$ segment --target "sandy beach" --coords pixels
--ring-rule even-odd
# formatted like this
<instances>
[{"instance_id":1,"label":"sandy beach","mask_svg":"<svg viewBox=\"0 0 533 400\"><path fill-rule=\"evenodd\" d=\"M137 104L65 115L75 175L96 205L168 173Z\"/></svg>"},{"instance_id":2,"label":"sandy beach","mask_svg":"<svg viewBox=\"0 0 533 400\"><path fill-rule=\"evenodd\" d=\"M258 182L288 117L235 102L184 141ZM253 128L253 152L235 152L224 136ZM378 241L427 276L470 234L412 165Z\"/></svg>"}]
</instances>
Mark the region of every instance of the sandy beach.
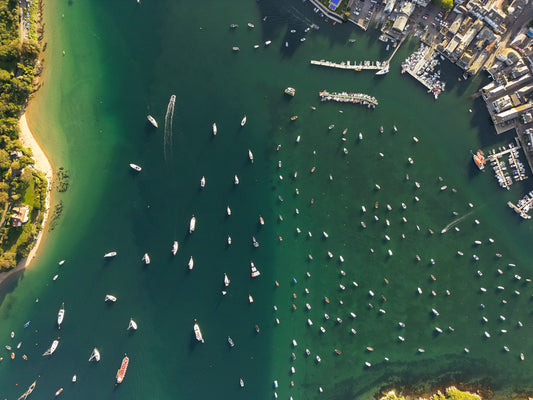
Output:
<instances>
[{"instance_id":1,"label":"sandy beach","mask_svg":"<svg viewBox=\"0 0 533 400\"><path fill-rule=\"evenodd\" d=\"M53 171L50 162L35 139L29 128L25 114L23 114L19 122L20 131L19 136L21 142L24 146L32 149L34 164L36 169L42 171L45 175L48 181L48 185L45 211L42 228L33 247L28 256L20 261L15 268L7 272L0 273L0 284L10 276L27 267L36 256L37 251L40 245L45 231L45 227L49 216L51 190L53 178Z\"/></svg>"}]
</instances>

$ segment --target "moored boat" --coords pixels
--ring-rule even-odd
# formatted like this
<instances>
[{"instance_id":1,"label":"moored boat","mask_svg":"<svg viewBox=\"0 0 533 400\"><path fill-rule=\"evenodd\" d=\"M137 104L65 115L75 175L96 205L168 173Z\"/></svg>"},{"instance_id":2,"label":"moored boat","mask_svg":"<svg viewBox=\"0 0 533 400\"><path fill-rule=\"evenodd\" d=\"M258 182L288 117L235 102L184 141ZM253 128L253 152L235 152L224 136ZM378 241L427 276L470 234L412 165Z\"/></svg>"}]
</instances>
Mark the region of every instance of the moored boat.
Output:
<instances>
[{"instance_id":1,"label":"moored boat","mask_svg":"<svg viewBox=\"0 0 533 400\"><path fill-rule=\"evenodd\" d=\"M194 261L192 256L191 255L189 262L188 261L188 266L189 270L192 270L194 266Z\"/></svg>"},{"instance_id":2,"label":"moored boat","mask_svg":"<svg viewBox=\"0 0 533 400\"><path fill-rule=\"evenodd\" d=\"M253 262L252 261L250 262L251 266L251 277L254 278L260 276L260 272L255 266ZM251 302L254 300L250 301Z\"/></svg>"},{"instance_id":3,"label":"moored boat","mask_svg":"<svg viewBox=\"0 0 533 400\"><path fill-rule=\"evenodd\" d=\"M243 387L245 386L243 378L240 378L239 383L241 388L245 388Z\"/></svg>"},{"instance_id":4,"label":"moored boat","mask_svg":"<svg viewBox=\"0 0 533 400\"><path fill-rule=\"evenodd\" d=\"M172 247L171 251L174 256L175 256L178 250L178 245L179 247L178 241L174 241Z\"/></svg>"},{"instance_id":5,"label":"moored boat","mask_svg":"<svg viewBox=\"0 0 533 400\"><path fill-rule=\"evenodd\" d=\"M294 97L295 93L295 89L291 87L287 87L284 91L284 93L292 97Z\"/></svg>"},{"instance_id":6,"label":"moored boat","mask_svg":"<svg viewBox=\"0 0 533 400\"><path fill-rule=\"evenodd\" d=\"M57 391L56 391L55 395L56 397L60 395L63 391L65 389L61 388Z\"/></svg>"},{"instance_id":7,"label":"moored boat","mask_svg":"<svg viewBox=\"0 0 533 400\"><path fill-rule=\"evenodd\" d=\"M92 352L88 361L90 362L92 361L96 361L96 362L100 361L100 354L99 350L95 347Z\"/></svg>"},{"instance_id":8,"label":"moored boat","mask_svg":"<svg viewBox=\"0 0 533 400\"><path fill-rule=\"evenodd\" d=\"M75 373L72 378L72 382L74 382L74 384L77 380L77 376Z\"/></svg>"},{"instance_id":9,"label":"moored boat","mask_svg":"<svg viewBox=\"0 0 533 400\"><path fill-rule=\"evenodd\" d=\"M224 273L224 283L225 287L228 287L230 283L230 281L226 273Z\"/></svg>"},{"instance_id":10,"label":"moored boat","mask_svg":"<svg viewBox=\"0 0 533 400\"><path fill-rule=\"evenodd\" d=\"M196 340L200 342L203 343L205 342L204 340L199 326L198 323L195 322L193 329L195 334Z\"/></svg>"},{"instance_id":11,"label":"moored boat","mask_svg":"<svg viewBox=\"0 0 533 400\"><path fill-rule=\"evenodd\" d=\"M234 347L234 343L232 339L230 339L232 338L228 336L228 343L230 347Z\"/></svg>"},{"instance_id":12,"label":"moored boat","mask_svg":"<svg viewBox=\"0 0 533 400\"><path fill-rule=\"evenodd\" d=\"M216 136L217 132L217 127L216 123L213 123L212 127L213 131L213 135Z\"/></svg>"},{"instance_id":13,"label":"moored boat","mask_svg":"<svg viewBox=\"0 0 533 400\"><path fill-rule=\"evenodd\" d=\"M135 164L131 163L128 165L134 170L138 172L139 172L143 169L141 167Z\"/></svg>"},{"instance_id":14,"label":"moored boat","mask_svg":"<svg viewBox=\"0 0 533 400\"><path fill-rule=\"evenodd\" d=\"M59 310L57 320L58 327L60 330L60 327L63 321L65 312L64 306L64 302L63 302Z\"/></svg>"},{"instance_id":15,"label":"moored boat","mask_svg":"<svg viewBox=\"0 0 533 400\"><path fill-rule=\"evenodd\" d=\"M252 151L249 148L248 150L248 154L249 158L252 163L254 162L254 159Z\"/></svg>"},{"instance_id":16,"label":"moored boat","mask_svg":"<svg viewBox=\"0 0 533 400\"><path fill-rule=\"evenodd\" d=\"M117 254L117 252L113 251L111 252L109 252L104 254L104 258L111 258L116 256Z\"/></svg>"},{"instance_id":17,"label":"moored boat","mask_svg":"<svg viewBox=\"0 0 533 400\"><path fill-rule=\"evenodd\" d=\"M158 128L158 124L156 120L150 115L148 115L147 118L150 123L156 128Z\"/></svg>"},{"instance_id":18,"label":"moored boat","mask_svg":"<svg viewBox=\"0 0 533 400\"><path fill-rule=\"evenodd\" d=\"M254 28L255 27L254 24L253 24L249 22L248 24L247 22L247 26L250 28Z\"/></svg>"},{"instance_id":19,"label":"moored boat","mask_svg":"<svg viewBox=\"0 0 533 400\"><path fill-rule=\"evenodd\" d=\"M122 361L121 366L117 372L116 379L117 384L118 384L122 383L126 373L129 363L129 359L126 354Z\"/></svg>"},{"instance_id":20,"label":"moored boat","mask_svg":"<svg viewBox=\"0 0 533 400\"><path fill-rule=\"evenodd\" d=\"M473 154L473 160L478 168L481 170L483 170L485 166L486 162L483 151L479 149L476 154Z\"/></svg>"},{"instance_id":21,"label":"moored boat","mask_svg":"<svg viewBox=\"0 0 533 400\"><path fill-rule=\"evenodd\" d=\"M235 173L234 178L234 184L237 185L239 184L239 179L237 175Z\"/></svg>"},{"instance_id":22,"label":"moored boat","mask_svg":"<svg viewBox=\"0 0 533 400\"><path fill-rule=\"evenodd\" d=\"M130 320L127 330L134 329L132 330L137 330L138 328L138 326L136 322L131 318L130 319Z\"/></svg>"},{"instance_id":23,"label":"moored boat","mask_svg":"<svg viewBox=\"0 0 533 400\"><path fill-rule=\"evenodd\" d=\"M204 188L206 184L206 181L205 176L202 176L201 181L200 179L200 184L201 188Z\"/></svg>"},{"instance_id":24,"label":"moored boat","mask_svg":"<svg viewBox=\"0 0 533 400\"><path fill-rule=\"evenodd\" d=\"M146 265L150 264L150 258L148 254L149 253L145 253L142 258L142 260Z\"/></svg>"},{"instance_id":25,"label":"moored boat","mask_svg":"<svg viewBox=\"0 0 533 400\"><path fill-rule=\"evenodd\" d=\"M43 355L44 356L52 355L56 350L58 346L59 342L59 340L54 340L51 345L50 348L47 349Z\"/></svg>"},{"instance_id":26,"label":"moored boat","mask_svg":"<svg viewBox=\"0 0 533 400\"><path fill-rule=\"evenodd\" d=\"M116 302L117 300L117 298L115 296L108 294L105 297L105 302Z\"/></svg>"},{"instance_id":27,"label":"moored boat","mask_svg":"<svg viewBox=\"0 0 533 400\"><path fill-rule=\"evenodd\" d=\"M245 114L241 121L241 126L244 126L246 124L247 120L247 118Z\"/></svg>"},{"instance_id":28,"label":"moored boat","mask_svg":"<svg viewBox=\"0 0 533 400\"><path fill-rule=\"evenodd\" d=\"M190 221L189 233L191 234L195 231L196 219L194 215L193 215Z\"/></svg>"}]
</instances>

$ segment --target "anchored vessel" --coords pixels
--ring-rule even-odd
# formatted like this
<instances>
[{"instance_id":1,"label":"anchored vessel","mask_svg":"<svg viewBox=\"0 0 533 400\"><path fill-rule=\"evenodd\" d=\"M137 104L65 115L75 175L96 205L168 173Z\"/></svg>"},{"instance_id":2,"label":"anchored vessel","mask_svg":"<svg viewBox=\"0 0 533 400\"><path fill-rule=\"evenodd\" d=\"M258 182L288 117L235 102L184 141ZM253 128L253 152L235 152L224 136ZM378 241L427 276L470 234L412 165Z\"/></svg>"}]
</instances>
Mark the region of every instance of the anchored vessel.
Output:
<instances>
[{"instance_id":1,"label":"anchored vessel","mask_svg":"<svg viewBox=\"0 0 533 400\"><path fill-rule=\"evenodd\" d=\"M44 356L52 355L54 353L58 346L59 342L58 340L54 340L51 345L49 349L44 352L46 353L43 353L43 357Z\"/></svg>"},{"instance_id":2,"label":"anchored vessel","mask_svg":"<svg viewBox=\"0 0 533 400\"><path fill-rule=\"evenodd\" d=\"M141 167L135 164L131 163L128 165L134 170L138 172L139 172L143 169Z\"/></svg>"},{"instance_id":3,"label":"anchored vessel","mask_svg":"<svg viewBox=\"0 0 533 400\"><path fill-rule=\"evenodd\" d=\"M63 302L58 313L57 322L59 329L63 321L65 312L64 306L64 302Z\"/></svg>"},{"instance_id":4,"label":"anchored vessel","mask_svg":"<svg viewBox=\"0 0 533 400\"><path fill-rule=\"evenodd\" d=\"M99 350L95 347L92 352L88 361L90 362L92 361L96 361L96 362L100 361L100 354Z\"/></svg>"},{"instance_id":5,"label":"anchored vessel","mask_svg":"<svg viewBox=\"0 0 533 400\"><path fill-rule=\"evenodd\" d=\"M204 343L204 340L199 326L196 322L193 327L195 335L196 338L198 342Z\"/></svg>"},{"instance_id":6,"label":"anchored vessel","mask_svg":"<svg viewBox=\"0 0 533 400\"><path fill-rule=\"evenodd\" d=\"M173 244L171 251L173 255L177 255L176 254L178 250L178 242L176 241L174 241Z\"/></svg>"},{"instance_id":7,"label":"anchored vessel","mask_svg":"<svg viewBox=\"0 0 533 400\"><path fill-rule=\"evenodd\" d=\"M478 168L481 170L483 170L485 166L486 162L483 151L479 149L476 154L473 154L473 160Z\"/></svg>"},{"instance_id":8,"label":"anchored vessel","mask_svg":"<svg viewBox=\"0 0 533 400\"><path fill-rule=\"evenodd\" d=\"M123 383L122 382L125 376L128 366L129 362L129 358L126 356L125 356L122 361L120 369L117 371L116 380L117 384Z\"/></svg>"},{"instance_id":9,"label":"anchored vessel","mask_svg":"<svg viewBox=\"0 0 533 400\"><path fill-rule=\"evenodd\" d=\"M196 219L194 215L193 215L190 221L189 233L192 234L193 231L194 233L196 223Z\"/></svg>"},{"instance_id":10,"label":"anchored vessel","mask_svg":"<svg viewBox=\"0 0 533 400\"><path fill-rule=\"evenodd\" d=\"M293 97L295 94L295 89L291 87L287 87L284 91L284 93L288 95Z\"/></svg>"},{"instance_id":11,"label":"anchored vessel","mask_svg":"<svg viewBox=\"0 0 533 400\"><path fill-rule=\"evenodd\" d=\"M147 118L150 123L156 128L158 128L158 124L156 120L150 115L148 115Z\"/></svg>"}]
</instances>

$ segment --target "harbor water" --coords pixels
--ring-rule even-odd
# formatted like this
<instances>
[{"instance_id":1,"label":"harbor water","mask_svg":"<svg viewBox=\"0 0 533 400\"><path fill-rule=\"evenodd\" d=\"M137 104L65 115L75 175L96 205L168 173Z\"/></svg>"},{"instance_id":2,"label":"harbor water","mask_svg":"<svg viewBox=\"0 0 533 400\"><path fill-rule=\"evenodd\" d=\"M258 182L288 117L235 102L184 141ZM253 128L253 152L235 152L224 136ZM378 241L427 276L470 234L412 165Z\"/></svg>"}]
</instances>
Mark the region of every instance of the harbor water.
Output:
<instances>
[{"instance_id":1,"label":"harbor water","mask_svg":"<svg viewBox=\"0 0 533 400\"><path fill-rule=\"evenodd\" d=\"M178 398L185 399L229 398L286 399L370 399L386 386L415 390L458 381L493 390L496 398L531 389L533 345L528 339L531 328L531 269L528 251L532 227L505 205L528 192L528 180L502 192L489 169L478 171L470 153L511 143L512 135L496 137L481 99L472 97L486 77L462 82L460 71L444 63L440 66L447 90L436 101L414 79L400 73L400 63L419 46L415 37L406 41L393 58L388 75L330 69L310 65L310 60L384 61L389 54L373 29L364 34L348 24L334 26L316 13L308 2L275 0L220 2L208 0L201 5L182 1L66 2L46 1L45 68L41 87L28 108L29 123L56 169L63 168L67 191L53 193L53 207L63 210L50 223L38 255L27 270L0 284L0 399L16 399L37 379L32 399L51 398L60 387L65 398L86 399ZM319 91L366 93L379 101L378 107L319 101ZM114 378L125 353L131 359L124 382L116 387ZM66 318L58 330L56 314L64 301ZM41 356L57 337L60 345L51 357ZM87 362L94 346L102 353L100 363ZM197 342L192 328L197 321L206 343ZM126 331L130 317L138 323L138 331ZM260 270L260 277L250 277L250 262ZM288 85L297 89L294 98L282 93ZM118 297L116 303L104 303L106 293ZM146 119L148 113L159 122L156 130ZM189 234L190 217L196 217L196 230ZM174 240L180 242L176 257L170 251ZM102 258L110 250L119 253L114 259ZM151 257L149 266L140 261L146 252ZM130 162L143 167L139 173L129 168ZM4 346L13 347L14 361ZM232 283L224 287L224 272Z\"/></svg>"}]
</instances>

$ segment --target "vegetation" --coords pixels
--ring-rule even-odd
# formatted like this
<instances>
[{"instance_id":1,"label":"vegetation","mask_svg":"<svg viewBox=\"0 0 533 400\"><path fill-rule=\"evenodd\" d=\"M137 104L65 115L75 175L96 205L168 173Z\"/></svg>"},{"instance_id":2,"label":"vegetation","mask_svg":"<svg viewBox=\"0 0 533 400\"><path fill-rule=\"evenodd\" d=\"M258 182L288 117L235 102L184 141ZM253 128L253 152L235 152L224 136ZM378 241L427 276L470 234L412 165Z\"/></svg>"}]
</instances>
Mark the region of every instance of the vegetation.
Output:
<instances>
[{"instance_id":1,"label":"vegetation","mask_svg":"<svg viewBox=\"0 0 533 400\"><path fill-rule=\"evenodd\" d=\"M467 392L459 391L456 387L452 386L446 389L444 394L440 391L430 396L428 400L481 400L480 396ZM397 396L394 391L390 391L384 396L378 400L405 400L405 398Z\"/></svg>"},{"instance_id":2,"label":"vegetation","mask_svg":"<svg viewBox=\"0 0 533 400\"><path fill-rule=\"evenodd\" d=\"M433 0L433 4L440 7L444 10L447 11L452 9L453 7L453 0Z\"/></svg>"},{"instance_id":3,"label":"vegetation","mask_svg":"<svg viewBox=\"0 0 533 400\"><path fill-rule=\"evenodd\" d=\"M28 254L41 227L45 205L47 181L42 173L34 169L31 150L23 147L19 139L19 118L32 91L32 86L36 73L36 63L40 52L37 40L37 29L38 1L34 0L30 6L23 11L23 22L28 32L29 39L21 40L19 28L19 6L17 0L0 0L0 271L13 268L17 262ZM12 225L13 208L22 206L28 207L28 221L17 227Z\"/></svg>"}]
</instances>

